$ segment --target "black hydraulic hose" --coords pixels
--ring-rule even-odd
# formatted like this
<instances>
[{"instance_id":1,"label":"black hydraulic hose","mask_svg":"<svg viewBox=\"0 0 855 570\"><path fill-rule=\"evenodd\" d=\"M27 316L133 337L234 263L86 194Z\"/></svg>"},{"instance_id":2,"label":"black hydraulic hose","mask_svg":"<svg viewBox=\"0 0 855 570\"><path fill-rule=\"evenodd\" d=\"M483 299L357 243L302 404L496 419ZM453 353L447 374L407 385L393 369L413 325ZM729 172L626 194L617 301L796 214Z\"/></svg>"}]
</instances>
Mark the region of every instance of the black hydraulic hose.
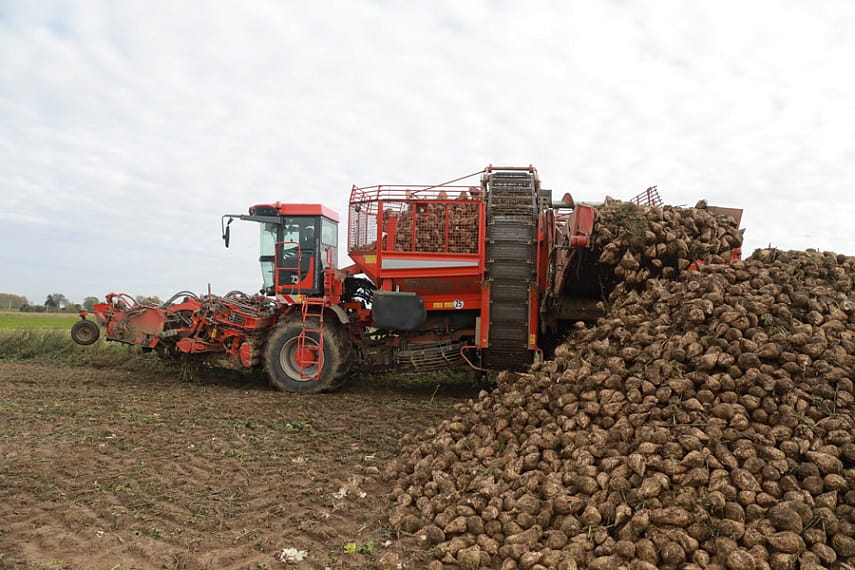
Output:
<instances>
[{"instance_id":1,"label":"black hydraulic hose","mask_svg":"<svg viewBox=\"0 0 855 570\"><path fill-rule=\"evenodd\" d=\"M172 304L173 304L175 300L182 296L186 297L190 297L196 300L201 302L199 298L195 293L188 291L179 291L172 296L165 302L161 304L161 308L166 308Z\"/></svg>"}]
</instances>

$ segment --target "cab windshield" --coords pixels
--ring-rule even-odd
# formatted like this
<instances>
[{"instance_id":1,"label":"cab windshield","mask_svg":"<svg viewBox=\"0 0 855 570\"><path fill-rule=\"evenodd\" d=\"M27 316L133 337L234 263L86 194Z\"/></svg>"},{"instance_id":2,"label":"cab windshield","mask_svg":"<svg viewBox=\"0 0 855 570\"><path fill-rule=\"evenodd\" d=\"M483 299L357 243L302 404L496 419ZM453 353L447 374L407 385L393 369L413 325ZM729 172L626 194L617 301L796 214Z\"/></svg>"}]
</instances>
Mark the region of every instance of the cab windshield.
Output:
<instances>
[{"instance_id":1,"label":"cab windshield","mask_svg":"<svg viewBox=\"0 0 855 570\"><path fill-rule=\"evenodd\" d=\"M260 259L263 282L263 289L273 292L276 286L295 286L302 283L303 287L310 286L314 279L308 285L302 282L309 274L317 248L314 231L318 223L317 216L282 216L279 223L260 223Z\"/></svg>"}]
</instances>

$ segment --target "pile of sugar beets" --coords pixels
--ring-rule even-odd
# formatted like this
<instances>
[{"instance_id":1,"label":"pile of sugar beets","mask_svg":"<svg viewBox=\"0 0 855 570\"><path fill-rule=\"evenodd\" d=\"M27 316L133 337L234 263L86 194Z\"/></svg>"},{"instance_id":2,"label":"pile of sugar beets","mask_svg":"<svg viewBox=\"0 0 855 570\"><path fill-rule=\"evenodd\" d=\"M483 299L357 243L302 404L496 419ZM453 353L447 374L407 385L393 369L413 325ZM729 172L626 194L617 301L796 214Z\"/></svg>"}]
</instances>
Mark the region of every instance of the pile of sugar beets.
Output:
<instances>
[{"instance_id":1,"label":"pile of sugar beets","mask_svg":"<svg viewBox=\"0 0 855 570\"><path fill-rule=\"evenodd\" d=\"M855 258L832 253L756 250L748 260L728 262L731 248L742 243L734 222L707 211L703 202L694 208L645 208L619 203L602 206L597 227L599 260L623 274L606 302L609 315L590 327L580 324L550 360L537 363L526 373L502 373L494 390L458 406L456 416L416 437L405 438L402 454L388 465L386 474L395 484L390 522L404 536L414 536L429 555L429 568L588 568L592 569L717 568L737 569L852 568L855 563L855 429L852 376L855 363ZM718 262L687 269L697 258Z\"/></svg>"}]
</instances>

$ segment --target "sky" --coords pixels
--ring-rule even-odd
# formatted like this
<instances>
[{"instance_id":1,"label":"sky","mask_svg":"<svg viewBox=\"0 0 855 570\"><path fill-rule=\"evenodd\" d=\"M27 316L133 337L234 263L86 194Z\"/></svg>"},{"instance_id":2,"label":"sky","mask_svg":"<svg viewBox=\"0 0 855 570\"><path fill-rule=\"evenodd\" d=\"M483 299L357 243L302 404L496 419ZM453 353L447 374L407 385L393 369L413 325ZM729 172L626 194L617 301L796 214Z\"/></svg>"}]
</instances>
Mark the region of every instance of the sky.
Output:
<instances>
[{"instance_id":1,"label":"sky","mask_svg":"<svg viewBox=\"0 0 855 570\"><path fill-rule=\"evenodd\" d=\"M220 218L225 213L245 213L251 204L278 202L322 202L342 214L342 239L351 185L439 183L495 165L533 165L557 197L569 191L577 201L599 202L606 196L628 199L655 184L666 203L692 206L701 198L715 205L744 208L745 254L763 246L855 253L855 80L855 3L847 1L517 1L455 0L441 1L85 0L67 2L0 0L0 290L41 304L49 293L61 293L74 302L115 292L167 298L177 291L255 292L261 284L255 223L233 223L229 250L221 241Z\"/></svg>"}]
</instances>

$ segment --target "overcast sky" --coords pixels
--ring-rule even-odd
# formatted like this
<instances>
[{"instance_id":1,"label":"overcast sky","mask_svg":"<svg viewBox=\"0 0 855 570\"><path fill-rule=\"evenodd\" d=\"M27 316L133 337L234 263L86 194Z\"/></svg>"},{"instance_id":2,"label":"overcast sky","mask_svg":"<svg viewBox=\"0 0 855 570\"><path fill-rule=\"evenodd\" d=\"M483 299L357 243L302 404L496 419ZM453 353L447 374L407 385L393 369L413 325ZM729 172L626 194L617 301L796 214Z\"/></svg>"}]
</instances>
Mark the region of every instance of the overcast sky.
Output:
<instances>
[{"instance_id":1,"label":"overcast sky","mask_svg":"<svg viewBox=\"0 0 855 570\"><path fill-rule=\"evenodd\" d=\"M855 2L515 1L163 1L83 0L76 2L0 0L0 292L24 295L37 304L56 291L75 301L116 291L166 298L178 290L255 291L260 286L256 224L233 224L231 249L222 247L219 216L265 202L324 202L345 215L350 186L389 183L434 184L480 170L487 165L536 165L546 187L584 201L631 197L655 183L666 203L693 206L702 197L712 204L744 208L745 252L770 245L785 249L817 248L855 255Z\"/></svg>"}]
</instances>

